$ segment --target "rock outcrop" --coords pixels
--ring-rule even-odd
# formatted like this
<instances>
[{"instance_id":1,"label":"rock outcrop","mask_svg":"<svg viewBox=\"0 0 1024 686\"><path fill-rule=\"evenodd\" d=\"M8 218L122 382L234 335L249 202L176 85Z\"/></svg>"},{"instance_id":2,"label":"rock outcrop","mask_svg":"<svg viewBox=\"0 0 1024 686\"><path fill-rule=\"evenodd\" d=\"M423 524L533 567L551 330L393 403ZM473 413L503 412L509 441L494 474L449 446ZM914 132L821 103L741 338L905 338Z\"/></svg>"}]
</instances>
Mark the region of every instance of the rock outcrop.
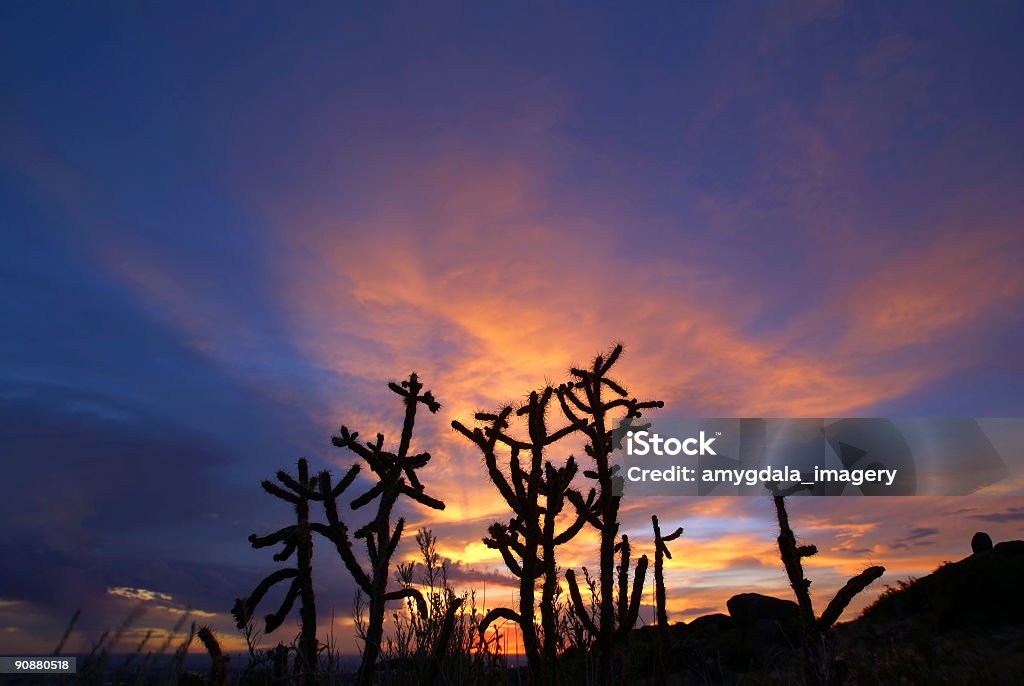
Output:
<instances>
[{"instance_id":1,"label":"rock outcrop","mask_svg":"<svg viewBox=\"0 0 1024 686\"><path fill-rule=\"evenodd\" d=\"M993 542L990 536L985 532L976 532L972 538L971 543L972 553L980 553L992 550L993 546Z\"/></svg>"}]
</instances>

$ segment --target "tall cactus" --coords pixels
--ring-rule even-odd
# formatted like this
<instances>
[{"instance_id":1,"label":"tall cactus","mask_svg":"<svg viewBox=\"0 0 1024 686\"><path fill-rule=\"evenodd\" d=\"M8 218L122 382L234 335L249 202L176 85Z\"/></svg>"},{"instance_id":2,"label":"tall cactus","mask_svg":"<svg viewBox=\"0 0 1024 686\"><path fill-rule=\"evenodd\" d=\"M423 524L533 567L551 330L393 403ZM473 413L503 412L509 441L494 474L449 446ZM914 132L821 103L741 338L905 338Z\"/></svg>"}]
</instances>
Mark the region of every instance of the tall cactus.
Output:
<instances>
[{"instance_id":1,"label":"tall cactus","mask_svg":"<svg viewBox=\"0 0 1024 686\"><path fill-rule=\"evenodd\" d=\"M392 527L391 514L400 497L404 496L433 509L444 510L443 502L426 494L415 471L427 465L431 457L429 453L409 454L418 405L424 404L432 414L441 408L429 390L421 394L423 386L413 372L405 382L388 384L391 390L403 398L405 415L397 453L384 451L384 436L378 433L374 441L363 443L358 441L359 434L343 426L332 440L335 446L347 448L367 463L378 482L351 502L351 508L356 511L379 498L374 519L356 531L354 537L364 541L369 561L369 571L364 570L354 554L348 528L338 515L337 498L344 488L332 487L330 473L321 472L318 496L324 501L328 525L317 525L312 528L333 542L339 555L356 582L369 598L369 617L363 653L357 680L358 686L370 686L380 654L386 605L390 601L413 597L421 614L427 615L426 603L420 592L414 588L387 589L391 560L403 535L405 520L401 517ZM345 476L346 481L354 478L357 465Z\"/></svg>"},{"instance_id":2,"label":"tall cactus","mask_svg":"<svg viewBox=\"0 0 1024 686\"><path fill-rule=\"evenodd\" d=\"M620 540L614 547L614 553L619 554L619 562L615 568L617 579L617 589L613 599L614 618L610 631L615 641L623 640L638 620L644 583L649 562L647 555L642 555L634 570L632 584L630 584L631 546L627 535L623 535ZM569 590L574 609L582 625L591 636L600 637L602 629L593 619L587 610L579 590L574 571L568 569Z\"/></svg>"},{"instance_id":3,"label":"tall cactus","mask_svg":"<svg viewBox=\"0 0 1024 686\"><path fill-rule=\"evenodd\" d=\"M570 424L550 433L545 416L555 390L550 386L541 391L532 391L526 404L517 410L507 407L495 414L478 413L476 419L490 424L471 430L458 421L452 421L453 428L476 444L483 454L490 478L515 515L506 523L496 522L489 527L485 545L499 551L508 568L519 580L519 609L495 608L486 615L480 626L481 633L496 619L503 618L515 622L520 628L532 682L539 683L546 679L544 669L553 667L557 639L553 604L557 582L555 575L555 547L572 539L585 523L583 510L577 510L574 522L557 534L555 519L563 510L569 485L578 468L571 456L564 467L556 468L549 462L544 463L544 451L552 444L578 430L578 424ZM543 649L539 643L535 621L536 580L544 576L541 605ZM509 434L512 413L526 417L529 440L522 440ZM509 449L509 477L498 465L498 444ZM524 453L530 457L525 467L519 456Z\"/></svg>"},{"instance_id":4,"label":"tall cactus","mask_svg":"<svg viewBox=\"0 0 1024 686\"><path fill-rule=\"evenodd\" d=\"M298 650L305 683L314 683L317 666L316 612L312 576L313 541L311 533L316 526L310 519L310 502L322 499L316 486L317 478L310 478L307 460L303 458L298 461L297 479L282 470L276 474L281 486L265 479L261 485L267 493L293 505L296 512L296 524L288 526L266 536L251 535L248 540L255 549L283 543L283 549L273 556L275 561L283 562L297 552L296 566L277 570L262 580L248 597L237 599L232 612L240 629L244 628L251 618L257 605L272 586L288 579L292 580L284 599L277 612L266 615L266 630L269 634L281 625L296 599L300 597L300 615L301 631Z\"/></svg>"},{"instance_id":5,"label":"tall cactus","mask_svg":"<svg viewBox=\"0 0 1024 686\"><path fill-rule=\"evenodd\" d=\"M663 536L660 527L659 521L656 515L652 515L652 522L655 538L655 567L654 571L656 595L657 626L664 628L668 626L668 621L666 609L666 594L663 567L665 558L671 559L671 553L666 544L678 538L683 532L683 528L679 527L671 534Z\"/></svg>"},{"instance_id":6,"label":"tall cactus","mask_svg":"<svg viewBox=\"0 0 1024 686\"><path fill-rule=\"evenodd\" d=\"M619 635L615 627L616 608L614 599L615 571L615 552L619 528L618 517L621 495L616 495L613 478L615 470L611 463L615 424L641 417L645 409L663 407L662 401L642 401L629 396L625 388L608 377L608 373L622 353L622 345L616 345L607 357L598 354L590 368L572 368L570 372L573 380L559 387L557 396L565 414L573 424L579 425L587 440L584 448L595 464L595 469L586 471L585 475L597 482L597 500L587 511L587 521L600 531L600 563L599 626L595 626L582 602L574 572L567 569L566 576L577 616L596 639L598 656L598 675L600 684L610 683L612 650ZM638 565L637 573L642 588L643 579ZM646 558L642 558L643 572L646 573Z\"/></svg>"},{"instance_id":7,"label":"tall cactus","mask_svg":"<svg viewBox=\"0 0 1024 686\"><path fill-rule=\"evenodd\" d=\"M800 487L798 486L782 491L771 484L780 532L777 540L781 558L797 600L803 633L803 644L805 679L809 685L822 686L833 683L836 677L834 656L827 643L827 633L854 597L884 573L884 566L871 566L852 578L837 592L820 617L816 618L809 590L812 581L805 577L801 559L817 554L817 548L813 545L797 545L795 534L790 526L784 498Z\"/></svg>"},{"instance_id":8,"label":"tall cactus","mask_svg":"<svg viewBox=\"0 0 1024 686\"><path fill-rule=\"evenodd\" d=\"M544 584L542 589L541 610L543 639L542 654L544 664L549 670L554 668L558 642L556 598L559 582L555 551L556 547L569 542L581 531L586 522L586 513L593 505L596 492L591 488L585 501L578 491L571 489L570 485L579 470L574 457L570 455L565 464L557 468L548 461L545 465L545 477L541 488L546 498L543 516L542 544L544 573ZM565 508L566 502L580 502L571 524L560 532L556 532L556 520Z\"/></svg>"},{"instance_id":9,"label":"tall cactus","mask_svg":"<svg viewBox=\"0 0 1024 686\"><path fill-rule=\"evenodd\" d=\"M619 543L615 546L615 550L620 556L620 562L618 566L618 593L616 602L617 608L616 618L618 635L622 637L634 626L638 618L644 582L648 565L648 559L646 555L642 555L637 564L632 583L632 591L630 591L629 575L631 562L631 546L627 535L623 535Z\"/></svg>"}]
</instances>

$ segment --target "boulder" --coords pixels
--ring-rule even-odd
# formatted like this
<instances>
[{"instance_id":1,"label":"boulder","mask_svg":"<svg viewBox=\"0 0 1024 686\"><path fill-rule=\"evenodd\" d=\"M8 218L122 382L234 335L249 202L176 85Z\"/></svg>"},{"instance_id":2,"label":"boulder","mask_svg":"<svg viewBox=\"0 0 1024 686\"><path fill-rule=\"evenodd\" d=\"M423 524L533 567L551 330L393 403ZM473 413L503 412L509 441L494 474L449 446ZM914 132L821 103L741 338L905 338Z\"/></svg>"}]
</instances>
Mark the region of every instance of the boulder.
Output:
<instances>
[{"instance_id":1,"label":"boulder","mask_svg":"<svg viewBox=\"0 0 1024 686\"><path fill-rule=\"evenodd\" d=\"M739 627L749 627L765 621L777 623L781 625L791 623L799 620L799 607L795 602L755 593L745 593L733 596L726 602L729 614Z\"/></svg>"},{"instance_id":2,"label":"boulder","mask_svg":"<svg viewBox=\"0 0 1024 686\"><path fill-rule=\"evenodd\" d=\"M687 625L687 635L715 635L729 631L735 628L734 621L727 615L720 613L698 616Z\"/></svg>"},{"instance_id":3,"label":"boulder","mask_svg":"<svg viewBox=\"0 0 1024 686\"><path fill-rule=\"evenodd\" d=\"M795 602L755 593L747 593L734 596L726 602L730 614L739 629L740 640L748 664L762 665L771 662L780 652L799 644L801 632L799 620L799 607Z\"/></svg>"},{"instance_id":4,"label":"boulder","mask_svg":"<svg viewBox=\"0 0 1024 686\"><path fill-rule=\"evenodd\" d=\"M746 655L740 634L733 619L726 614L716 613L697 617L687 625L678 648L683 662L690 669L698 668L698 673L702 673L711 667L714 673L721 669L744 668L747 663ZM711 680L716 682L720 679L720 675Z\"/></svg>"},{"instance_id":5,"label":"boulder","mask_svg":"<svg viewBox=\"0 0 1024 686\"><path fill-rule=\"evenodd\" d=\"M995 554L1010 557L1015 557L1024 556L1024 540L1011 540L1009 541L1004 541L997 544L992 549Z\"/></svg>"},{"instance_id":6,"label":"boulder","mask_svg":"<svg viewBox=\"0 0 1024 686\"><path fill-rule=\"evenodd\" d=\"M972 553L976 554L989 551L993 549L993 542L990 536L984 532L976 532L972 538L971 545Z\"/></svg>"},{"instance_id":7,"label":"boulder","mask_svg":"<svg viewBox=\"0 0 1024 686\"><path fill-rule=\"evenodd\" d=\"M1024 541L1007 541L996 544L991 551L974 554L960 561L943 565L931 575L933 581L931 589L932 603L936 611L937 626L941 630L969 627L990 627L1020 625L1024 620L1024 586L1021 582L1024 577Z\"/></svg>"}]
</instances>

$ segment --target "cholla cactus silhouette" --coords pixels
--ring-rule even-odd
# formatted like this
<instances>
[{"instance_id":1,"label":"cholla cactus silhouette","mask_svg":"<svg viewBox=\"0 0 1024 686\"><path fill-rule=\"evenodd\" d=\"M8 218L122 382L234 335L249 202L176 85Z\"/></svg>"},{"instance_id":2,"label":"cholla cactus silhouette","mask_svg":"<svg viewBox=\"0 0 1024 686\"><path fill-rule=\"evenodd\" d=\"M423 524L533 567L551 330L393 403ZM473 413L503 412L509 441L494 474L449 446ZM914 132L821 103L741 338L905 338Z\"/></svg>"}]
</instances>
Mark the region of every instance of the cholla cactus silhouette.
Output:
<instances>
[{"instance_id":1,"label":"cholla cactus silhouette","mask_svg":"<svg viewBox=\"0 0 1024 686\"><path fill-rule=\"evenodd\" d=\"M225 655L215 634L209 626L203 626L198 630L196 635L210 657L211 663L206 682L209 686L226 686L228 679L228 665L229 657Z\"/></svg>"},{"instance_id":2,"label":"cholla cactus silhouette","mask_svg":"<svg viewBox=\"0 0 1024 686\"><path fill-rule=\"evenodd\" d=\"M570 455L565 465L556 468L549 462L545 464L545 477L542 483L542 491L546 498L543 523L542 541L544 572L544 585L542 590L541 607L543 638L543 656L545 667L554 668L558 640L556 608L555 603L559 590L558 570L555 555L555 548L572 540L582 529L586 523L586 515L594 503L596 492L592 487L585 498L570 486L579 469L574 456ZM564 510L566 502L574 503L575 514L570 524L560 532L556 534L556 519Z\"/></svg>"},{"instance_id":3,"label":"cholla cactus silhouette","mask_svg":"<svg viewBox=\"0 0 1024 686\"><path fill-rule=\"evenodd\" d=\"M784 498L802 488L798 485L781 490L774 484L769 484L774 500L780 532L777 540L781 558L797 600L803 633L804 666L806 683L817 686L833 683L836 678L835 669L835 657L828 644L827 633L854 597L884 573L884 566L871 566L852 578L837 592L820 617L816 618L809 590L812 581L805 577L801 559L817 554L817 548L813 545L798 545L789 521Z\"/></svg>"},{"instance_id":4,"label":"cholla cactus silhouette","mask_svg":"<svg viewBox=\"0 0 1024 686\"><path fill-rule=\"evenodd\" d=\"M659 521L656 515L652 515L652 522L655 538L655 561L654 572L656 596L656 613L658 627L668 627L668 621L666 607L666 594L663 569L665 558L671 559L671 553L666 544L677 539L684 531L682 527L677 528L673 533L663 537L660 527Z\"/></svg>"},{"instance_id":5,"label":"cholla cactus silhouette","mask_svg":"<svg viewBox=\"0 0 1024 686\"><path fill-rule=\"evenodd\" d=\"M644 581L649 563L648 557L644 555L639 559L630 585L631 545L627 535L623 535L620 540L614 547L613 552L619 554L619 563L616 567L617 579L617 591L614 601L614 628L611 632L616 640L622 640L633 627L638 619L643 590ZM591 636L601 636L601 630L589 613L580 613L577 608L585 608L584 602L575 581L575 574L569 585L570 596L580 622Z\"/></svg>"},{"instance_id":6,"label":"cholla cactus silhouette","mask_svg":"<svg viewBox=\"0 0 1024 686\"><path fill-rule=\"evenodd\" d=\"M532 684L550 680L546 672L554 668L557 639L554 599L557 591L555 548L571 540L584 526L586 508L578 509L572 522L560 532L556 532L556 521L564 509L570 484L578 469L573 456L561 468L544 461L544 451L554 443L578 430L582 424L573 422L550 433L547 424L547 411L555 390L550 386L540 391L531 392L526 404L517 410L507 406L497 413L478 413L474 418L489 425L471 430L458 421L452 421L452 427L475 443L483 454L490 478L515 515L508 523L494 522L483 541L489 548L498 550L511 573L519 579L519 609L494 608L483 619L479 627L482 634L498 618L509 619L520 626ZM544 576L541 604L543 648L539 643L535 621L536 581ZM512 414L526 417L529 440L522 440L509 434ZM498 463L499 444L509 449L509 476L505 475ZM524 466L519 456L524 453L529 456L528 466ZM592 504L595 495L592 491L587 502Z\"/></svg>"},{"instance_id":7,"label":"cholla cactus silhouette","mask_svg":"<svg viewBox=\"0 0 1024 686\"><path fill-rule=\"evenodd\" d=\"M288 526L266 536L251 535L248 540L255 549L283 543L283 549L272 558L281 563L297 553L296 566L277 570L264 578L247 598L236 599L232 612L239 629L244 629L251 619L256 607L271 587L290 578L291 583L282 603L276 612L266 615L266 632L271 633L281 625L297 598L300 598L300 618L301 630L298 649L298 658L307 683L314 683L317 666L316 610L312 578L313 543L311 533L317 526L310 521L310 501L323 500L317 489L317 478L310 478L307 460L303 458L298 461L297 479L282 470L276 474L281 486L264 479L262 486L267 493L293 505L296 512L296 524ZM352 482L348 479L344 486Z\"/></svg>"},{"instance_id":8,"label":"cholla cactus silhouette","mask_svg":"<svg viewBox=\"0 0 1024 686\"><path fill-rule=\"evenodd\" d=\"M630 592L629 576L631 559L631 548L627 534L623 535L614 550L620 554L620 562L618 566L618 576L617 613L616 617L618 634L622 636L634 626L637 620L648 563L647 555L642 555L637 564L633 579L632 592Z\"/></svg>"},{"instance_id":9,"label":"cholla cactus silhouette","mask_svg":"<svg viewBox=\"0 0 1024 686\"><path fill-rule=\"evenodd\" d=\"M570 373L573 380L559 387L556 392L564 413L586 436L585 450L595 463L595 469L585 471L584 475L596 481L597 499L586 511L586 520L600 531L600 562L599 625L595 625L582 601L574 571L566 570L566 576L576 615L596 641L598 656L598 677L601 684L611 683L611 654L617 639L632 627L615 628L616 610L614 591L616 567L614 558L619 527L618 517L621 495L616 492L617 466L611 465L611 454L614 446L616 425L642 416L644 410L663 407L662 401L642 401L630 396L622 385L608 377L608 373L622 353L623 345L616 345L607 357L598 354L590 368L571 368ZM638 565L634 583L636 588L642 588L647 564L645 556ZM580 497L569 495L582 510Z\"/></svg>"},{"instance_id":10,"label":"cholla cactus silhouette","mask_svg":"<svg viewBox=\"0 0 1024 686\"><path fill-rule=\"evenodd\" d=\"M343 426L332 440L333 444L350 450L367 463L378 482L351 502L352 510L358 510L379 498L374 519L356 531L354 537L364 541L369 562L369 571L364 570L355 556L347 527L338 516L337 504L338 488L332 488L330 474L321 472L319 493L324 502L328 525L313 528L333 542L339 555L356 582L369 599L369 614L365 642L357 682L361 686L371 685L380 654L386 605L390 601L412 598L423 616L427 616L427 605L421 593L415 588L402 588L389 592L387 588L391 561L403 534L405 521L402 517L392 526L391 517L393 509L402 495L431 508L441 510L446 507L443 502L426 494L416 472L431 460L430 453L409 454L418 405L423 404L433 414L441 408L429 390L421 394L423 386L413 372L405 382L387 384L391 390L403 398L405 415L397 453L384 451L384 436L378 433L374 441L363 443L358 440L359 434Z\"/></svg>"}]
</instances>

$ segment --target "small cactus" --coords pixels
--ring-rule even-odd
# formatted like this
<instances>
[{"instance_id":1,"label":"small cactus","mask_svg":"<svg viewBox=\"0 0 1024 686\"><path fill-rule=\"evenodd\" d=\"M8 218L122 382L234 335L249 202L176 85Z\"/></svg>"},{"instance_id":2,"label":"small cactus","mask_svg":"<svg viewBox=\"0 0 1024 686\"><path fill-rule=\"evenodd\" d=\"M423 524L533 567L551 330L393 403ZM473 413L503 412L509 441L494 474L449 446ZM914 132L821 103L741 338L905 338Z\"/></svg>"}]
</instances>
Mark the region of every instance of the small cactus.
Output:
<instances>
[{"instance_id":1,"label":"small cactus","mask_svg":"<svg viewBox=\"0 0 1024 686\"><path fill-rule=\"evenodd\" d=\"M310 521L310 501L323 500L316 487L317 477L310 478L307 460L303 458L298 461L297 479L282 470L276 474L280 485L268 480L262 482L263 489L269 494L294 505L297 522L266 536L251 535L248 540L255 549L282 543L283 549L272 557L280 563L297 553L296 566L277 570L263 579L248 597L237 599L232 611L238 627L242 630L251 619L256 607L270 588L278 583L291 579L291 583L279 610L265 616L267 634L271 633L281 625L297 598L300 599L300 614L301 632L299 642L299 658L307 683L314 683L317 666L316 610L312 578L313 543L311 534L317 526Z\"/></svg>"},{"instance_id":2,"label":"small cactus","mask_svg":"<svg viewBox=\"0 0 1024 686\"><path fill-rule=\"evenodd\" d=\"M677 539L683 532L683 528L679 527L672 533L666 536L662 535L657 515L652 515L652 522L655 538L655 567L654 574L655 580L657 624L661 627L668 627L668 621L666 607L666 593L663 568L665 558L671 559L671 553L666 544Z\"/></svg>"},{"instance_id":3,"label":"small cactus","mask_svg":"<svg viewBox=\"0 0 1024 686\"><path fill-rule=\"evenodd\" d=\"M211 665L207 680L208 686L226 686L228 673L227 666L229 658L224 655L218 640L210 627L204 626L198 630L196 635L207 652L211 659Z\"/></svg>"},{"instance_id":4,"label":"small cactus","mask_svg":"<svg viewBox=\"0 0 1024 686\"><path fill-rule=\"evenodd\" d=\"M571 423L552 432L547 427L547 411L556 390L549 386L541 391L532 391L526 404L517 410L507 407L496 413L477 413L476 420L488 423L485 427L470 429L457 421L452 422L453 428L476 444L483 454L492 481L515 515L507 523L495 522L489 528L484 544L499 552L511 573L519 579L519 609L494 608L485 616L479 628L482 635L497 618L509 619L520 626L529 669L533 683L540 683L550 679L555 660L557 636L554 603L557 588L555 548L573 538L585 525L585 512L594 499L593 490L585 507L577 510L575 520L560 532L556 532L556 521L568 500L583 502L578 492L571 496L569 485L578 469L572 456L561 468L544 461L544 452L554 443L578 430L579 424ZM526 417L529 439L523 441L508 433L513 413ZM539 640L535 623L536 583L540 577L544 579L540 606L543 643ZM498 466L499 444L509 449L509 477ZM525 467L520 457L524 454L530 457Z\"/></svg>"},{"instance_id":5,"label":"small cactus","mask_svg":"<svg viewBox=\"0 0 1024 686\"><path fill-rule=\"evenodd\" d=\"M797 545L796 537L790 525L785 504L785 497L795 491L796 487L780 490L770 483L768 489L772 490L780 532L777 540L781 558L797 600L803 633L804 668L806 682L814 686L824 686L833 682L835 675L835 660L826 640L828 632L854 597L884 573L884 567L872 566L853 577L837 592L820 617L816 618L809 590L812 581L805 577L801 559L815 555L818 551L814 545Z\"/></svg>"},{"instance_id":6,"label":"small cactus","mask_svg":"<svg viewBox=\"0 0 1024 686\"><path fill-rule=\"evenodd\" d=\"M338 486L332 487L330 473L321 472L318 495L324 503L328 524L315 526L314 530L333 542L339 555L360 588L369 597L369 616L362 658L357 679L358 686L372 685L383 638L383 626L387 601L413 598L421 615L427 615L426 602L419 591L408 587L388 592L390 562L404 533L405 519L401 518L392 526L391 514L400 497L405 496L430 508L444 510L444 503L426 494L416 472L432 459L429 453L409 454L418 405L423 404L433 414L441 407L429 390L421 394L423 386L414 372L405 382L389 384L390 390L402 397L406 410L397 453L384 451L384 436L378 433L374 441L362 443L358 439L359 434L343 426L332 441L335 446L348 449L366 462L378 482L351 502L351 509L358 510L377 500L376 515L372 521L355 531L354 536L364 542L369 560L369 572L363 569L354 554L348 528L338 515L337 498L354 477L358 465L354 466Z\"/></svg>"},{"instance_id":7,"label":"small cactus","mask_svg":"<svg viewBox=\"0 0 1024 686\"><path fill-rule=\"evenodd\" d=\"M614 594L616 568L615 559L619 525L618 518L621 495L616 495L616 467L611 464L611 456L615 443L616 425L642 417L644 410L663 407L662 401L641 401L629 395L623 386L609 377L608 373L623 351L622 345L616 345L606 358L599 354L589 368L571 368L572 380L557 389L558 400L570 422L579 426L586 438L585 450L594 463L595 469L585 471L584 475L596 481L597 500L586 510L586 520L600 532L600 564L599 625L594 624L582 602L574 572L567 569L566 576L577 617L596 641L598 657L597 674L601 685L612 682L611 665L612 652L616 642L622 635L615 625L616 605ZM647 565L646 555L637 566L636 576L641 590Z\"/></svg>"}]
</instances>

